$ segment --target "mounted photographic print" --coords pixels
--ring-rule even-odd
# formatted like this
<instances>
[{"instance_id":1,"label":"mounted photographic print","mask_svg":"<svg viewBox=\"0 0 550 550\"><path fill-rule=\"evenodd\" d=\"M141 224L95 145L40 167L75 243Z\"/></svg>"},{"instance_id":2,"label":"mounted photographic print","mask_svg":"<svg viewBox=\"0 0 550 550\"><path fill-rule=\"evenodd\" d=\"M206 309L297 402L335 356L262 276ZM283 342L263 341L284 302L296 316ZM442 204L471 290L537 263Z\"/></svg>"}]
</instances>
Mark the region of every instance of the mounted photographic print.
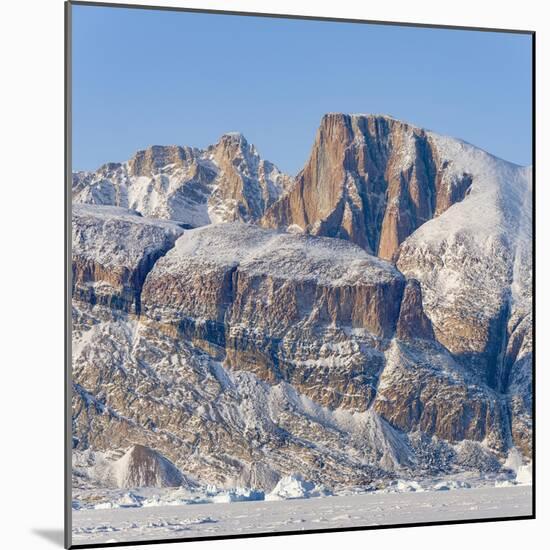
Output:
<instances>
[{"instance_id":1,"label":"mounted photographic print","mask_svg":"<svg viewBox=\"0 0 550 550\"><path fill-rule=\"evenodd\" d=\"M67 4L67 256L66 545L73 547L449 523L534 517L533 386L533 32L525 32L73 2Z\"/></svg>"}]
</instances>

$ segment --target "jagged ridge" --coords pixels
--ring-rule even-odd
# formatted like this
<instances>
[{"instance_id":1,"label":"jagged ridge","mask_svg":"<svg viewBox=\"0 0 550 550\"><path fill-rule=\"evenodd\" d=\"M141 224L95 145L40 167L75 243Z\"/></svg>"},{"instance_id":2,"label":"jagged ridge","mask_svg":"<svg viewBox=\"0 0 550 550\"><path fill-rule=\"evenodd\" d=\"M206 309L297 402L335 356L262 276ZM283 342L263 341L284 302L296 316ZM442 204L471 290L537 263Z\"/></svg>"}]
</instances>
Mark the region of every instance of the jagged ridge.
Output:
<instances>
[{"instance_id":1,"label":"jagged ridge","mask_svg":"<svg viewBox=\"0 0 550 550\"><path fill-rule=\"evenodd\" d=\"M453 204L463 199L472 181L470 173L450 173L448 161L439 157L429 134L424 130L386 116L374 115L350 115L331 113L323 117L309 159L290 190L268 209L261 222L266 227L280 227L297 226L308 233L346 239L385 259L393 259L401 243L422 224L443 212Z\"/></svg>"},{"instance_id":2,"label":"jagged ridge","mask_svg":"<svg viewBox=\"0 0 550 550\"><path fill-rule=\"evenodd\" d=\"M73 176L73 202L117 206L133 209L147 216L173 220L191 227L197 227L217 222L257 220L262 216L266 208L276 200L291 183L291 178L282 173L271 163L260 158L255 148L240 133L224 134L217 143L203 150L189 147L173 146L153 146L138 152L127 162L106 164L94 172L76 172Z\"/></svg>"}]
</instances>

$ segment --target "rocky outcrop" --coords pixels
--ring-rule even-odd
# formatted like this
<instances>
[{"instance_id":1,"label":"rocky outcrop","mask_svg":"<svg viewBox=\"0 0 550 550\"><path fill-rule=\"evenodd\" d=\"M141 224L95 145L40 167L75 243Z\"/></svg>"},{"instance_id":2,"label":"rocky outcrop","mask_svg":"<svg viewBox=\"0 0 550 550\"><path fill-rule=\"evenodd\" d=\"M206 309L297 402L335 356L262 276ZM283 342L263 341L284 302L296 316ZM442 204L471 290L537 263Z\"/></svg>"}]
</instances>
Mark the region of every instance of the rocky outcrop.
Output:
<instances>
[{"instance_id":1,"label":"rocky outcrop","mask_svg":"<svg viewBox=\"0 0 550 550\"><path fill-rule=\"evenodd\" d=\"M525 456L532 456L532 438L533 400L534 391L533 382L533 331L532 308L532 292L529 282L531 278L531 264L523 254L519 254L516 263L524 273L519 275L512 295L510 308L511 312L507 325L506 344L500 363L500 370L498 374L499 390L506 393L508 397L511 420L511 435L514 443Z\"/></svg>"},{"instance_id":2,"label":"rocky outcrop","mask_svg":"<svg viewBox=\"0 0 550 550\"><path fill-rule=\"evenodd\" d=\"M386 116L370 115L349 115L334 113L323 116L309 160L296 179L294 186L267 211L261 222L265 227L282 227L297 226L307 233L346 239L385 259L393 259L400 245L416 228L463 198L471 183L471 178L467 173L450 176L448 172L449 162L441 161L435 152L429 135L423 130Z\"/></svg>"},{"instance_id":3,"label":"rocky outcrop","mask_svg":"<svg viewBox=\"0 0 550 550\"><path fill-rule=\"evenodd\" d=\"M154 322L170 325L173 334L191 342L233 369L248 371L270 384L286 382L317 403L332 409L340 407L356 411L365 411L371 406L395 428L405 432L419 431L452 442L467 439L490 442L492 448L500 452L506 449L506 402L471 375L434 341L431 323L423 311L420 284L414 280L405 281L391 265L367 254L357 247L341 240L278 233L243 224L213 226L186 232L171 251L158 261L145 282L142 295L143 315Z\"/></svg>"},{"instance_id":4,"label":"rocky outcrop","mask_svg":"<svg viewBox=\"0 0 550 550\"><path fill-rule=\"evenodd\" d=\"M313 238L305 236L280 233L245 224L226 224L187 232L177 243L175 248L158 262L144 285L142 301L146 315L157 320L192 317L233 324L246 322L279 338L298 323L306 325L345 326L366 330L379 337L387 337L394 333L405 279L391 265L367 254L357 247L339 240Z\"/></svg>"},{"instance_id":5,"label":"rocky outcrop","mask_svg":"<svg viewBox=\"0 0 550 550\"><path fill-rule=\"evenodd\" d=\"M175 169L186 170L195 163L200 154L199 150L195 148L176 146L163 146L155 145L143 150L137 151L127 164L128 177L145 177L150 178L163 172L166 168Z\"/></svg>"},{"instance_id":6,"label":"rocky outcrop","mask_svg":"<svg viewBox=\"0 0 550 550\"><path fill-rule=\"evenodd\" d=\"M428 341L412 344L396 340L386 353L386 366L380 377L377 394L373 408L393 426L404 431L410 431L412 427L429 436L435 435L439 438L455 443L464 440L485 441L490 448L502 452L507 449L507 417L505 400L495 392L478 383L463 370L445 350Z\"/></svg>"},{"instance_id":7,"label":"rocky outcrop","mask_svg":"<svg viewBox=\"0 0 550 550\"><path fill-rule=\"evenodd\" d=\"M205 153L219 170L214 183L214 189L208 201L210 218L212 222L255 221L259 219L270 205L274 203L291 184L292 179L279 171L273 164L260 158L254 146L249 143L242 134L236 133L224 134L218 143L208 148Z\"/></svg>"},{"instance_id":8,"label":"rocky outcrop","mask_svg":"<svg viewBox=\"0 0 550 550\"><path fill-rule=\"evenodd\" d=\"M509 407L511 419L511 434L515 444L525 456L532 456L532 437L534 410L533 361L533 341L534 337L533 320L533 268L532 249L533 245L532 222L532 194L529 180L522 204L522 221L516 234L512 282L509 304L510 313L506 330L506 347L502 358L499 376L500 385L499 390L507 393L509 400Z\"/></svg>"},{"instance_id":9,"label":"rocky outcrop","mask_svg":"<svg viewBox=\"0 0 550 550\"><path fill-rule=\"evenodd\" d=\"M93 305L100 304L118 310L139 314L141 307L140 302L141 288L147 274L159 257L163 255L173 246L176 238L184 232L178 225L168 222L152 220L144 218L134 211L111 207L84 205L74 205L72 224L72 299Z\"/></svg>"},{"instance_id":10,"label":"rocky outcrop","mask_svg":"<svg viewBox=\"0 0 550 550\"><path fill-rule=\"evenodd\" d=\"M436 338L450 351L490 386L501 391L506 391L506 385L503 381L503 354L509 338L507 326L517 307L513 294L521 288L530 288L530 236L525 233L531 224L530 189L530 178L528 170L505 162L464 143L433 137L439 155L454 158L452 170L459 175L468 166L475 178L469 196L437 218L423 225L401 245L396 266L408 277L417 279L421 284L425 310L432 323ZM522 268L529 273L519 278Z\"/></svg>"},{"instance_id":11,"label":"rocky outcrop","mask_svg":"<svg viewBox=\"0 0 550 550\"><path fill-rule=\"evenodd\" d=\"M248 371L271 384L285 381L318 403L331 408L342 407L358 411L367 410L374 401L378 413L398 429L405 431L420 430L451 441L494 439L494 449L504 450L505 413L500 399L474 377L468 378L460 365L435 342L432 324L424 312L420 284L414 278L406 282L392 266L341 240L278 233L247 225L234 224L215 226L187 232L167 255L160 259L148 276L142 294L143 314L155 322L169 325L178 334L234 369ZM413 354L415 365L405 377L399 370ZM395 371L398 378L390 385L392 394L380 390ZM388 352L395 347L408 350L408 355ZM449 387L445 397L437 392L440 387ZM455 406L453 413L446 400L451 400ZM448 383L448 371L456 373Z\"/></svg>"},{"instance_id":12,"label":"rocky outcrop","mask_svg":"<svg viewBox=\"0 0 550 550\"><path fill-rule=\"evenodd\" d=\"M411 278L407 283L401 304L396 334L399 339L408 340L419 338L433 340L434 336L432 325L430 320L425 314L423 309L421 288L419 282Z\"/></svg>"},{"instance_id":13,"label":"rocky outcrop","mask_svg":"<svg viewBox=\"0 0 550 550\"><path fill-rule=\"evenodd\" d=\"M534 390L532 376L533 363L532 338L532 321L529 317L525 317L519 323L510 336L504 360L506 372L502 379L508 396L511 421L511 435L514 443L524 455L529 457L532 455L533 403Z\"/></svg>"},{"instance_id":14,"label":"rocky outcrop","mask_svg":"<svg viewBox=\"0 0 550 550\"><path fill-rule=\"evenodd\" d=\"M502 161L468 144L434 135L432 139L438 156L454 159L450 170L459 175L468 167L473 179L469 194L464 200L422 226L401 245L396 265L406 276L417 279L421 283L424 309L432 324L435 336L475 378L499 393L508 404L512 442L528 457L530 453L532 430L532 351L531 347L532 325L531 315L532 305L531 289L532 281L532 195L530 170Z\"/></svg>"},{"instance_id":15,"label":"rocky outcrop","mask_svg":"<svg viewBox=\"0 0 550 550\"><path fill-rule=\"evenodd\" d=\"M74 308L73 437L75 449L105 452L127 447L129 442L152 448L168 459L182 472L203 484L215 484L221 487L242 486L243 482L260 489L271 490L282 476L298 471L309 479L332 486L369 485L391 474L380 466L383 455L395 465L408 463L408 449L385 421L366 411L360 421L344 411L336 414L301 395L290 385L283 382L267 384L248 371L227 369L177 335L172 335L160 329L159 325L129 320L88 323L88 312L78 306Z\"/></svg>"},{"instance_id":16,"label":"rocky outcrop","mask_svg":"<svg viewBox=\"0 0 550 550\"><path fill-rule=\"evenodd\" d=\"M210 223L234 221L253 221L260 218L268 206L275 202L292 181L290 177L283 174L271 163L260 158L255 148L240 134L224 134L218 143L203 150L195 148L178 146L153 146L137 152L127 163L108 163L94 172L76 172L73 176L73 202L116 206L134 209L146 216L173 220L190 227L199 227Z\"/></svg>"},{"instance_id":17,"label":"rocky outcrop","mask_svg":"<svg viewBox=\"0 0 550 550\"><path fill-rule=\"evenodd\" d=\"M445 239L433 249L413 239L403 244L398 262L399 269L409 276L421 280L425 309L431 321L436 338L458 359L479 376L479 379L496 388L502 349L506 339L506 326L509 313L508 297L509 283L506 265L496 265L494 257L502 258L506 251L497 245L488 256L485 252L473 255L471 244L461 235L452 245Z\"/></svg>"},{"instance_id":18,"label":"rocky outcrop","mask_svg":"<svg viewBox=\"0 0 550 550\"><path fill-rule=\"evenodd\" d=\"M502 433L496 395L468 381L449 355L438 351L427 340L416 340L414 345L394 340L384 353L378 353L376 373L369 384L364 362L366 341L339 340L328 333L317 348L310 348L307 333L300 338L302 356L293 356L302 381L264 380L244 363L224 364L193 346L181 333L166 330L158 323L142 319L102 321L96 306L92 312L97 322L89 323L90 311L78 303L74 309L73 433L75 449L104 452L127 447L129 441L157 450L178 468L201 483L229 487L242 484L270 491L281 477L295 473L328 487L375 486L394 476L440 475L457 467L465 458L452 443L463 434L471 438L467 469L486 470L485 462L494 467ZM365 410L364 395L371 387L373 404Z\"/></svg>"},{"instance_id":19,"label":"rocky outcrop","mask_svg":"<svg viewBox=\"0 0 550 550\"><path fill-rule=\"evenodd\" d=\"M173 487L182 486L191 487L192 485L171 461L153 449L138 444L132 446L117 460L112 463L111 470L117 486L121 488L156 487Z\"/></svg>"},{"instance_id":20,"label":"rocky outcrop","mask_svg":"<svg viewBox=\"0 0 550 550\"><path fill-rule=\"evenodd\" d=\"M188 232L178 240L175 248L157 262L144 284L141 301L144 315L149 319L175 327L184 337L235 368L250 370L266 381L289 381L307 395L328 406L350 405L364 411L374 394L371 386L381 366L378 348L395 333L405 281L391 265L367 254L358 247L340 240L314 238L301 235L283 234L243 224L213 226ZM333 347L322 344L329 336ZM329 371L332 363L340 373Z\"/></svg>"}]
</instances>

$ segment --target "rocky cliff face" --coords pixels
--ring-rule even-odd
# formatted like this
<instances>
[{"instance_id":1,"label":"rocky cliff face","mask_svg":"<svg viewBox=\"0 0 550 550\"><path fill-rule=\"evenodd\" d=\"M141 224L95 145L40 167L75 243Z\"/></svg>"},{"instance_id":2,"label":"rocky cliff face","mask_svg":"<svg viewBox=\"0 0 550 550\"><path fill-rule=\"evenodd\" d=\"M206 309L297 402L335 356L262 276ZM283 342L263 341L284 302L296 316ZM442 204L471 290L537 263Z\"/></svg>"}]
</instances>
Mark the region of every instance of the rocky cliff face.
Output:
<instances>
[{"instance_id":1,"label":"rocky cliff face","mask_svg":"<svg viewBox=\"0 0 550 550\"><path fill-rule=\"evenodd\" d=\"M405 341L421 338L431 340L435 338L431 322L423 310L422 295L420 284L414 279L410 279L407 283L401 303L396 333L398 338Z\"/></svg>"},{"instance_id":2,"label":"rocky cliff face","mask_svg":"<svg viewBox=\"0 0 550 550\"><path fill-rule=\"evenodd\" d=\"M183 231L178 225L169 222L144 218L134 211L111 207L78 205L74 205L72 224L72 290L74 299L93 305L97 303L119 310L139 314L141 307L140 303L141 289L146 276L156 260L168 251Z\"/></svg>"},{"instance_id":3,"label":"rocky cliff face","mask_svg":"<svg viewBox=\"0 0 550 550\"><path fill-rule=\"evenodd\" d=\"M210 219L213 223L237 221L254 221L259 219L270 205L277 200L290 185L292 181L290 177L282 173L271 163L260 158L254 146L248 143L241 133L224 134L217 144L208 148L206 154L218 169L213 192L208 202Z\"/></svg>"},{"instance_id":4,"label":"rocky cliff face","mask_svg":"<svg viewBox=\"0 0 550 550\"><path fill-rule=\"evenodd\" d=\"M474 380L434 341L430 323L423 312L420 286L414 281L407 282L393 266L344 241L280 233L241 223L186 231L148 273L140 295L141 315L137 320L109 317L102 306L75 297L74 416L77 448L103 450L124 446L129 441L158 450L178 467L206 482L228 484L248 478L255 479L258 462L264 466L262 488L271 488L281 476L296 472L332 487L348 483L368 483L400 472L457 467L461 454L452 446L465 439L488 442L495 453L506 453L506 416L499 396ZM485 451L479 451L492 468L497 460ZM439 443L417 437L418 432L435 437ZM344 460L346 444L357 450ZM431 466L420 456L430 456Z\"/></svg>"},{"instance_id":5,"label":"rocky cliff face","mask_svg":"<svg viewBox=\"0 0 550 550\"><path fill-rule=\"evenodd\" d=\"M433 475L460 470L497 471L512 447L531 456L532 398L531 187L529 170L509 164L460 141L442 137L384 116L328 115L323 119L310 159L292 186L239 135L228 135L205 151L179 147L159 148L137 154L128 164L108 165L93 175L75 175L74 195L89 202L139 200L143 211L174 218L167 205L182 204L180 223L146 218L133 211L107 206L73 205L73 428L75 449L119 453L136 444L158 474L162 457L182 475L225 486L246 485L270 490L282 476L297 473L331 488L372 484L389 477Z\"/></svg>"},{"instance_id":6,"label":"rocky cliff face","mask_svg":"<svg viewBox=\"0 0 550 550\"><path fill-rule=\"evenodd\" d=\"M422 224L464 198L471 182L471 176L467 173L449 175L448 164L437 155L428 134L423 130L386 116L366 115L347 115L335 113L323 116L310 157L291 190L269 208L261 222L265 227L286 227L295 225L310 234L343 238L352 241L368 251L385 259L393 259L401 243Z\"/></svg>"},{"instance_id":7,"label":"rocky cliff face","mask_svg":"<svg viewBox=\"0 0 550 550\"><path fill-rule=\"evenodd\" d=\"M187 232L177 243L176 247L157 262L147 278L142 297L145 315L159 319L192 317L239 324L245 319L252 325L280 336L295 324L346 326L370 331L375 336L384 337L394 333L405 280L392 265L367 254L360 249L343 241L331 239L317 239L300 235L286 234L238 223L212 226Z\"/></svg>"},{"instance_id":8,"label":"rocky cliff face","mask_svg":"<svg viewBox=\"0 0 550 550\"><path fill-rule=\"evenodd\" d=\"M183 473L202 483L228 487L247 486L271 490L282 476L298 471L308 478L335 487L369 484L388 477L391 463L396 468L407 468L410 458L409 444L386 422L371 410L358 415L343 410L337 413L321 406L299 393L288 383L266 383L248 371L227 368L177 334L161 330L157 324L121 319L89 323L90 309L77 303L74 309L75 336L73 346L74 381L73 400L73 429L75 450L110 451L138 444L154 449L172 462ZM427 442L418 442L420 447L426 448ZM387 471L379 465L383 458Z\"/></svg>"},{"instance_id":9,"label":"rocky cliff face","mask_svg":"<svg viewBox=\"0 0 550 550\"><path fill-rule=\"evenodd\" d=\"M367 254L344 241L265 231L253 226L223 225L188 232L178 240L176 247L156 263L143 288L142 301L144 315L158 322L171 324L189 341L219 358L227 367L251 371L261 379L272 383L289 382L302 394L327 407L365 411L378 394L378 413L404 431L422 430L452 441L464 439L483 440L494 431L495 447L504 448L504 420L498 398L488 390L469 391L466 375L449 354L442 353L435 341L431 323L423 311L420 284L413 279L407 283L391 265ZM397 398L380 395L380 383L388 378L390 372L399 379L391 387L404 393ZM446 398L437 393L447 384L458 410L451 412ZM414 400L418 415L400 412L400 400L406 403ZM404 382L401 367L412 355L415 366ZM393 345L410 350L408 354L387 356ZM453 382L443 384L450 369L456 373ZM410 342L408 348L390 342ZM421 366L429 361L432 367L426 371ZM417 397L415 388L426 388Z\"/></svg>"},{"instance_id":10,"label":"rocky cliff face","mask_svg":"<svg viewBox=\"0 0 550 550\"><path fill-rule=\"evenodd\" d=\"M405 342L395 339L386 352L386 366L380 377L377 394L373 408L394 426L404 431L417 430L428 436L434 435L444 440L454 442L467 441L485 441L488 447L498 452L506 451L509 436L505 398L493 391L461 368L445 350L428 342Z\"/></svg>"},{"instance_id":11,"label":"rocky cliff face","mask_svg":"<svg viewBox=\"0 0 550 550\"><path fill-rule=\"evenodd\" d=\"M423 225L401 245L396 265L401 272L420 281L423 293L425 310L432 323L436 338L471 372L490 387L505 394L513 394L511 406L514 439L520 447L527 450L519 432L530 433L530 426L524 423L526 410L531 408L531 340L531 230L532 216L530 171L503 161L469 145L455 140L433 136L432 140L439 156L453 158L452 170L460 174L468 167L473 177L469 196L438 217ZM522 382L514 384L518 377Z\"/></svg>"},{"instance_id":12,"label":"rocky cliff face","mask_svg":"<svg viewBox=\"0 0 550 550\"><path fill-rule=\"evenodd\" d=\"M191 227L197 227L213 223L239 220L252 221L260 218L267 207L273 203L291 183L291 178L282 173L271 163L260 158L255 148L240 134L224 134L218 143L203 150L189 147L173 146L152 146L145 150L139 151L126 163L108 163L94 172L76 172L73 177L73 203L81 203L118 206L133 209L146 216L173 220Z\"/></svg>"},{"instance_id":13,"label":"rocky cliff face","mask_svg":"<svg viewBox=\"0 0 550 550\"><path fill-rule=\"evenodd\" d=\"M363 411L368 405L374 391L367 383L373 384L381 365L377 348L383 347L382 341L394 334L405 282L402 276L390 265L343 241L279 233L241 224L208 227L188 232L178 241L176 248L157 262L147 278L141 298L144 316L161 323L167 323L176 328L186 339L236 368L250 370L264 380L275 382L285 380L322 404L335 407L345 403ZM336 378L330 368L331 364L342 372ZM334 342L334 349L323 344L327 341Z\"/></svg>"}]
</instances>

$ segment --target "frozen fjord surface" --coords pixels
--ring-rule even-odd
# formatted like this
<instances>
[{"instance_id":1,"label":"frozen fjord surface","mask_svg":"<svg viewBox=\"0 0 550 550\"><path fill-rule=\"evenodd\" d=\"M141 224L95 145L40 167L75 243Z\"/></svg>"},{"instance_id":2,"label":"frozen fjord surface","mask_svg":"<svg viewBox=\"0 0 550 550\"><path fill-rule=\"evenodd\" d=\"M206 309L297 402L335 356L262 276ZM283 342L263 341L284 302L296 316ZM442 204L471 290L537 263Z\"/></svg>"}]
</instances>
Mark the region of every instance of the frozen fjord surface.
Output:
<instances>
[{"instance_id":1,"label":"frozen fjord surface","mask_svg":"<svg viewBox=\"0 0 550 550\"><path fill-rule=\"evenodd\" d=\"M268 532L292 531L429 522L524 516L532 513L531 486L516 486L512 487L465 489L408 493L379 493L321 498L274 501L239 502L224 504L205 504L190 506L163 506L148 508L124 508L105 510L84 510L73 512L73 543L77 544L226 535Z\"/></svg>"}]
</instances>

